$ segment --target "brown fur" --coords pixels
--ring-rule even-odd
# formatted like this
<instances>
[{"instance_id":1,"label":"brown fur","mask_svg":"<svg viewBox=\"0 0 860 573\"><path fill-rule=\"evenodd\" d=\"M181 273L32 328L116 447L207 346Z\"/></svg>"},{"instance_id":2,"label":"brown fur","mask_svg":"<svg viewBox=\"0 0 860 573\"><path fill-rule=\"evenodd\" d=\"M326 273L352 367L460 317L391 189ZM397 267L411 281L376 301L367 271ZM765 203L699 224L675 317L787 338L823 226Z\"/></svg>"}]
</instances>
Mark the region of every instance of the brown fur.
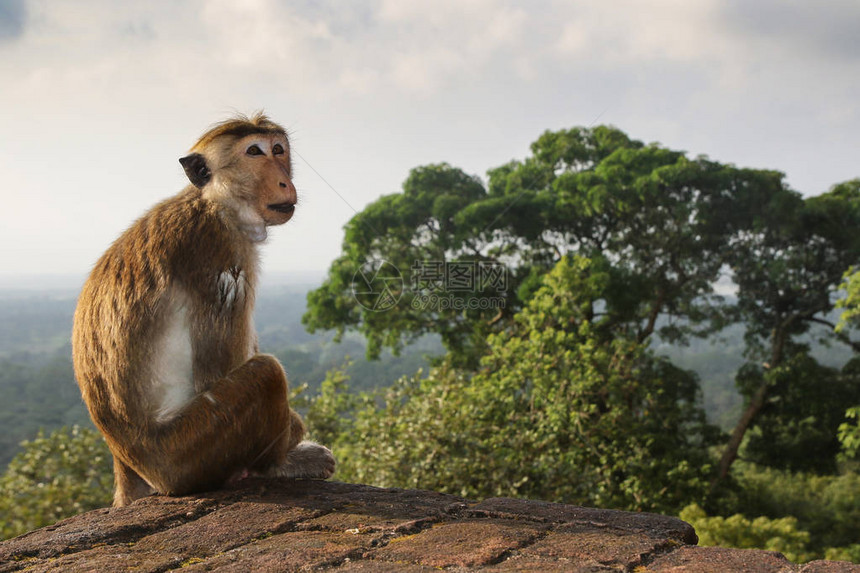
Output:
<instances>
[{"instance_id":1,"label":"brown fur","mask_svg":"<svg viewBox=\"0 0 860 573\"><path fill-rule=\"evenodd\" d=\"M279 125L273 122L263 113L259 112L249 118L245 116L238 116L216 124L200 137L192 147L192 151L206 150L218 138L236 139L255 133L278 135L286 136L286 131Z\"/></svg>"},{"instance_id":2,"label":"brown fur","mask_svg":"<svg viewBox=\"0 0 860 573\"><path fill-rule=\"evenodd\" d=\"M256 233L266 226L284 223L292 214L267 209L272 203L295 203L296 195L290 178L289 149L284 130L260 114L250 119L238 118L218 125L202 136L192 150L204 156L214 176L202 190L192 186L152 208L111 245L95 266L79 297L73 334L73 352L76 377L93 421L105 436L115 460L115 505L124 505L152 491L179 494L215 488L244 470L277 472L303 437L304 428L298 415L288 407L286 374L275 358L257 353L256 337L251 324L257 275ZM173 323L186 325L190 338L191 360L190 399L177 411L159 418L159 409L165 402L156 378L163 375L164 338ZM281 156L250 157L244 152L248 142L260 137L283 142L287 152ZM333 470L333 459L322 464L332 470L309 472L317 477L328 477Z\"/></svg>"}]
</instances>

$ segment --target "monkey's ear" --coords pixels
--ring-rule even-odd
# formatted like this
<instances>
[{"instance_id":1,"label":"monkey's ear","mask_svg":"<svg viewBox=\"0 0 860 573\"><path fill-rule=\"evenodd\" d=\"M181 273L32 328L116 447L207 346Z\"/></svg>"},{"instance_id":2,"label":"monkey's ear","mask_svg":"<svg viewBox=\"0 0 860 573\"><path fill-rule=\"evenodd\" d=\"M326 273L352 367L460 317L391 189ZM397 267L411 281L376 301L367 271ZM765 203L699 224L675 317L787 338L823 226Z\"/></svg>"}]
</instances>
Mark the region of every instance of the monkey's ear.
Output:
<instances>
[{"instance_id":1,"label":"monkey's ear","mask_svg":"<svg viewBox=\"0 0 860 573\"><path fill-rule=\"evenodd\" d=\"M206 160L200 153L193 153L179 159L180 164L182 165L187 176L191 183L196 187L202 189L211 179L211 172L208 167Z\"/></svg>"}]
</instances>

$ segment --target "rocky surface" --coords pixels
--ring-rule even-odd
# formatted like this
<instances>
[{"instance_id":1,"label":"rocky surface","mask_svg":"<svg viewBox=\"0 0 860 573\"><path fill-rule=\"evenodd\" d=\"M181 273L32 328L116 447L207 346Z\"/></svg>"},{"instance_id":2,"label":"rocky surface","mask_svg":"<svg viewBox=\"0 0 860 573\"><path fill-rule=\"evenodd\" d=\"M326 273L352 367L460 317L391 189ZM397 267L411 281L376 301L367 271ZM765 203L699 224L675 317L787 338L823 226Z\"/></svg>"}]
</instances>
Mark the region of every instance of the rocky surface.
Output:
<instances>
[{"instance_id":1,"label":"rocky surface","mask_svg":"<svg viewBox=\"0 0 860 573\"><path fill-rule=\"evenodd\" d=\"M676 572L860 573L860 565L822 561L795 566L776 552L696 547L696 536L691 526L680 520L659 515L591 509L551 503L495 498L478 503L427 491L386 489L332 482L252 479L231 490L180 498L150 497L123 508L95 510L0 543L0 573L15 571L51 572L118 571L163 572L170 570L244 572L315 570L401 572L459 571Z\"/></svg>"}]
</instances>

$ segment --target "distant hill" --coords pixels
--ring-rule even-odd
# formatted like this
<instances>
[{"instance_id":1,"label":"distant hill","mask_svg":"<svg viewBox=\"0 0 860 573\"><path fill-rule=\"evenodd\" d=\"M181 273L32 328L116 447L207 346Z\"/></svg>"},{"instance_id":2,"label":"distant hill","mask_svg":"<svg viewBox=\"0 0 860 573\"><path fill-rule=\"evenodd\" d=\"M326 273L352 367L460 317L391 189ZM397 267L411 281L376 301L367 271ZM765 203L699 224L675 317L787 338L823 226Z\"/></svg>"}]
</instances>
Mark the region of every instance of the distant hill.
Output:
<instances>
[{"instance_id":1,"label":"distant hill","mask_svg":"<svg viewBox=\"0 0 860 573\"><path fill-rule=\"evenodd\" d=\"M30 290L14 289L0 290L0 397L0 468L4 467L18 450L20 441L34 437L40 427L51 430L70 424L91 424L73 375L70 340L73 315L77 297L77 288L43 288ZM350 358L353 362L347 369L356 390L367 390L389 384L398 378L428 366L427 356L442 354L443 350L438 340L428 336L396 357L386 352L380 361L369 362L364 359L365 343L359 335L346 335L342 344L332 343L333 333L308 334L301 324L307 292L314 286L276 284L260 288L255 317L261 350L277 355L284 365L293 388L306 383L310 392L315 392L328 370L344 365Z\"/></svg>"},{"instance_id":2,"label":"distant hill","mask_svg":"<svg viewBox=\"0 0 860 573\"><path fill-rule=\"evenodd\" d=\"M74 379L71 361L70 335L79 282L67 277L54 283L19 281L14 288L0 289L0 414L0 468L4 467L18 449L19 442L34 436L40 427L49 430L73 423L90 424ZM353 360L347 369L353 390L367 390L388 385L401 376L413 374L420 368L428 369L429 357L444 354L438 337L426 336L396 357L387 351L379 361L365 361L365 341L355 333L346 334L342 343L334 344L332 332L308 334L300 322L305 309L307 292L316 284L286 284L286 276L265 277L259 292L255 318L261 350L277 355L284 365L293 388L307 382L309 392L314 393L328 370ZM726 429L733 425L743 403L734 386L734 374L743 361L743 327L735 324L711 340L692 340L688 347L655 342L655 351L668 357L679 366L696 371L701 379L704 405L710 419ZM829 365L840 366L852 356L846 348L814 346L816 358Z\"/></svg>"}]
</instances>

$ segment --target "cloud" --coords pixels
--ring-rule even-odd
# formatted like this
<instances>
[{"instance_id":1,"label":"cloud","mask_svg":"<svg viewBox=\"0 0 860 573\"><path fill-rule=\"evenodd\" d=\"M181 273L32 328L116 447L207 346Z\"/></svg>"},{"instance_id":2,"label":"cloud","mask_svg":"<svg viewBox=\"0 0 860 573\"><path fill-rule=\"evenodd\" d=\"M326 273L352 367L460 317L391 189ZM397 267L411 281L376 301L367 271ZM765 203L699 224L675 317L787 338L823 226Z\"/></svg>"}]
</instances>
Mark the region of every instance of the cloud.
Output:
<instances>
[{"instance_id":1,"label":"cloud","mask_svg":"<svg viewBox=\"0 0 860 573\"><path fill-rule=\"evenodd\" d=\"M5 183L0 193L9 208L0 211L0 244L15 245L20 236L58 248L54 263L82 267L81 260L63 256L55 237L70 237L62 245L85 245L94 258L129 220L185 180L176 159L204 126L237 111L250 112L261 107L288 127L303 158L296 163L303 207L283 234L316 247L290 250L290 258L273 240L273 269L316 268L339 252L341 225L358 209L378 195L396 191L412 166L445 160L475 174L528 153L528 145L541 131L598 122L615 124L637 138L739 164L786 170L796 188L811 192L855 176L860 114L855 103L860 84L860 61L855 34L860 13L858 0L822 0L809 7L797 0L722 1L718 0L534 0L439 0L430 4L398 0L201 0L197 2L86 0L59 2L0 0L0 41L15 42L2 46L0 109L15 110L0 117L0 169ZM53 213L48 234L20 214L36 212L46 189L51 191ZM63 151L52 155L50 169L45 170L45 149ZM345 206L328 187L329 183L349 201ZM41 260L17 258L24 265L39 265Z\"/></svg>"},{"instance_id":2,"label":"cloud","mask_svg":"<svg viewBox=\"0 0 860 573\"><path fill-rule=\"evenodd\" d=\"M27 7L24 0L0 0L0 43L2 43L14 40L22 35L24 31L27 18Z\"/></svg>"},{"instance_id":3,"label":"cloud","mask_svg":"<svg viewBox=\"0 0 860 573\"><path fill-rule=\"evenodd\" d=\"M702 58L709 58L727 46L719 27L714 25L715 2L711 0L692 2L676 0L618 0L612 3L593 1L580 2L561 8L562 17L556 12L553 16L563 24L554 48L562 55L569 57L588 57L608 65L628 65L635 62L659 60L665 63L697 61Z\"/></svg>"},{"instance_id":4,"label":"cloud","mask_svg":"<svg viewBox=\"0 0 860 573\"><path fill-rule=\"evenodd\" d=\"M226 0L209 0L203 8L201 20L214 42L218 60L238 69L262 72L278 64L284 71L282 78L301 79L288 83L292 92L315 92L322 87L337 86L358 95L396 92L431 95L486 69L489 65L510 60L521 48L528 16L524 9L494 0L480 0L468 3L445 0L434 3L431 9L423 4L383 1L376 3L343 4L298 2L288 4L271 0L252 0L242 3Z\"/></svg>"},{"instance_id":5,"label":"cloud","mask_svg":"<svg viewBox=\"0 0 860 573\"><path fill-rule=\"evenodd\" d=\"M860 5L854 0L831 0L819 2L806 2L802 0L760 0L753 2L735 0L722 8L726 22L744 35L756 38L760 41L778 45L789 51L798 53L811 52L815 55L847 60L860 61L860 35L857 30L860 25Z\"/></svg>"}]
</instances>

